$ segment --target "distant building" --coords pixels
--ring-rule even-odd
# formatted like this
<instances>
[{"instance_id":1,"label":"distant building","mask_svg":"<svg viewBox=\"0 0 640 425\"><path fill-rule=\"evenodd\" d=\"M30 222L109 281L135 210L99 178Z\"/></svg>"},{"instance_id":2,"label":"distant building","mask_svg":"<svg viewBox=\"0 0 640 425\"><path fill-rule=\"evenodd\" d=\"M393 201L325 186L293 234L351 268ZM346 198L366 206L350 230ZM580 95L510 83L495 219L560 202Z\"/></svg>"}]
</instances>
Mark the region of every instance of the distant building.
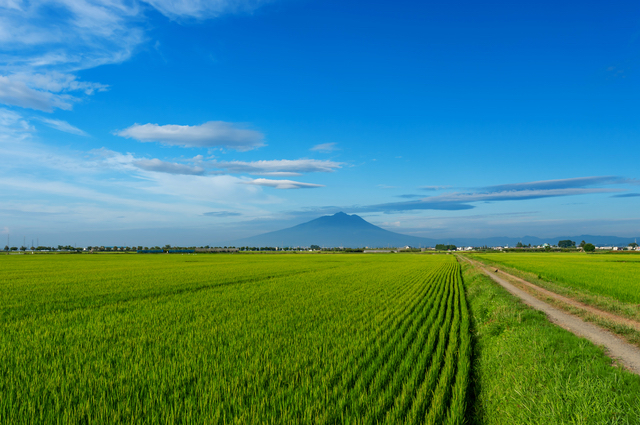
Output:
<instances>
[{"instance_id":1,"label":"distant building","mask_svg":"<svg viewBox=\"0 0 640 425\"><path fill-rule=\"evenodd\" d=\"M196 248L195 251L197 253L205 253L210 252L208 253L228 252L237 252L240 250L237 248Z\"/></svg>"}]
</instances>

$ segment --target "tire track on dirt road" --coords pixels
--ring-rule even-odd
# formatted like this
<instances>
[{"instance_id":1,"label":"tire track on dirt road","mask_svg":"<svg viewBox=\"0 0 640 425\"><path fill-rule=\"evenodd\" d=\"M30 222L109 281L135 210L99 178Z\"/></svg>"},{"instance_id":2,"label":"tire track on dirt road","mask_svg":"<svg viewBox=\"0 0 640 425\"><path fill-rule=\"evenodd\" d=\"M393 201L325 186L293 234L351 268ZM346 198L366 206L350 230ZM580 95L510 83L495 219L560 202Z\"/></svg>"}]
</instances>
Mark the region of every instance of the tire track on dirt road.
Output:
<instances>
[{"instance_id":1,"label":"tire track on dirt road","mask_svg":"<svg viewBox=\"0 0 640 425\"><path fill-rule=\"evenodd\" d=\"M562 303L585 311L591 314L615 323L632 328L640 332L640 322L620 316L614 313L602 310L598 308L559 294L541 287L518 277L501 270L500 275L506 278L511 283L515 282L527 288L529 293L537 293ZM483 264L474 260L468 259L477 267L483 268L490 271L491 268L497 271L495 267L487 267Z\"/></svg>"},{"instance_id":2,"label":"tire track on dirt road","mask_svg":"<svg viewBox=\"0 0 640 425\"><path fill-rule=\"evenodd\" d=\"M616 360L628 370L640 375L640 349L628 343L610 332L552 306L517 287L493 272L488 270L478 263L463 256L457 256L483 272L509 292L519 298L526 304L540 311L544 312L552 323L556 324L580 337L585 338L599 346L603 346L606 350L606 354Z\"/></svg>"}]
</instances>

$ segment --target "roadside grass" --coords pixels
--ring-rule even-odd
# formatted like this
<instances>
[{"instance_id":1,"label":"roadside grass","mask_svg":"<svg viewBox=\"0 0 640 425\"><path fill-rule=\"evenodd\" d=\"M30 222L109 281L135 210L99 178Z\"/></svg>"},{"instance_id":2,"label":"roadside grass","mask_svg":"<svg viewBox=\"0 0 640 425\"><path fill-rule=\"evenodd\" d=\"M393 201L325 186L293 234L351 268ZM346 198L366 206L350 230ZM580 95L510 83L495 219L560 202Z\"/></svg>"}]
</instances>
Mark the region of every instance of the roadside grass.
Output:
<instances>
[{"instance_id":1,"label":"roadside grass","mask_svg":"<svg viewBox=\"0 0 640 425\"><path fill-rule=\"evenodd\" d=\"M503 275L510 283L533 296L571 314L579 317L588 322L594 323L598 326L618 335L631 344L640 347L640 331L632 326L628 326L623 323L599 316L587 310L564 302L546 295L523 284L514 279L511 279ZM550 282L545 282L535 277L532 273L524 272L520 270L511 268L498 263L493 263L486 261L478 261L484 264L499 267L502 271L521 278L529 282L558 294L584 303L610 313L615 314L621 318L636 319L634 315L624 315L620 313L623 308L629 311L636 308L635 305L620 306L621 302L616 300L605 300L608 304L609 308L602 308L600 304L591 304L584 301L583 294L579 294L576 296L571 296L572 292L566 288L554 285ZM603 298L600 295L595 298ZM547 284L546 288L543 284ZM555 287L557 291L552 289Z\"/></svg>"},{"instance_id":2,"label":"roadside grass","mask_svg":"<svg viewBox=\"0 0 640 425\"><path fill-rule=\"evenodd\" d=\"M472 333L474 341L472 380L473 403L470 409L470 423L478 424L640 424L640 378L616 365L604 354L603 349L549 322L544 314L528 307L469 264L463 263L463 272L472 319Z\"/></svg>"},{"instance_id":3,"label":"roadside grass","mask_svg":"<svg viewBox=\"0 0 640 425\"><path fill-rule=\"evenodd\" d=\"M640 321L640 304L624 302L608 296L591 292L585 288L568 287L566 283L552 280L533 272L524 271L505 264L501 262L475 255L469 255L469 258L480 262L486 265L496 267L508 273L523 279L533 284L549 290L553 292L608 312L633 320ZM509 254L500 254L503 255L511 255Z\"/></svg>"}]
</instances>

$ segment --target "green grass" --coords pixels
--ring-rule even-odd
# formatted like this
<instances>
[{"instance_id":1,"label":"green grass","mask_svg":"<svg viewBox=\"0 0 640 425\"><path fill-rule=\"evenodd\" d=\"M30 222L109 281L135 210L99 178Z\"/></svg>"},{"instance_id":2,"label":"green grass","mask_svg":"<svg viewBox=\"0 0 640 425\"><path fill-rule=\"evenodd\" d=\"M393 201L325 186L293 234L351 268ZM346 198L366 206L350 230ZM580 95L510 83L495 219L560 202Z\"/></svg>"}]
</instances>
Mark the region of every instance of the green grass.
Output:
<instances>
[{"instance_id":1,"label":"green grass","mask_svg":"<svg viewBox=\"0 0 640 425\"><path fill-rule=\"evenodd\" d=\"M475 254L470 257L484 261L509 266L524 271L532 273L542 280L549 281L576 291L608 297L627 303L640 304L640 255L626 254L597 255L581 253L502 253L500 254Z\"/></svg>"},{"instance_id":2,"label":"green grass","mask_svg":"<svg viewBox=\"0 0 640 425\"><path fill-rule=\"evenodd\" d=\"M473 319L472 327L474 343L472 385L475 401L472 408L471 423L483 424L640 424L640 378L618 367L612 367L612 361L604 355L602 349L550 323L545 315L524 305L484 275L465 264L463 268L469 306Z\"/></svg>"},{"instance_id":3,"label":"green grass","mask_svg":"<svg viewBox=\"0 0 640 425\"><path fill-rule=\"evenodd\" d=\"M141 422L154 423L462 423L465 418L471 349L468 312L459 268L452 255L291 255L132 255L0 256L0 423L89 423Z\"/></svg>"}]
</instances>

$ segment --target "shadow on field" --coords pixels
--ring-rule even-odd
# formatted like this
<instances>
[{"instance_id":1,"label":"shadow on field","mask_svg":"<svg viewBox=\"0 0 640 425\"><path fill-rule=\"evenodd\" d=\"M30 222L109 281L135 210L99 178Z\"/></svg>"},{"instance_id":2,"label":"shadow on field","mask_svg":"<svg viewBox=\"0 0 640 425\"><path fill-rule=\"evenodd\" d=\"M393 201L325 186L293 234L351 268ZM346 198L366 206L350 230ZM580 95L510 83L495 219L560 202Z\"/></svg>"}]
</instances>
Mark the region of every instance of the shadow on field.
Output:
<instances>
[{"instance_id":1,"label":"shadow on field","mask_svg":"<svg viewBox=\"0 0 640 425\"><path fill-rule=\"evenodd\" d=\"M465 414L466 423L473 425L481 425L485 422L483 419L485 415L484 409L477 401L482 389L480 380L475 366L480 355L479 354L480 347L478 343L477 332L477 326L476 319L473 314L470 314L470 325L469 330L471 334L471 340L472 348L471 352L470 385L467 400L467 406ZM463 283L464 281L464 276L470 266L466 263L461 262L463 269ZM464 287L468 306L469 304L468 287L465 282Z\"/></svg>"}]
</instances>

